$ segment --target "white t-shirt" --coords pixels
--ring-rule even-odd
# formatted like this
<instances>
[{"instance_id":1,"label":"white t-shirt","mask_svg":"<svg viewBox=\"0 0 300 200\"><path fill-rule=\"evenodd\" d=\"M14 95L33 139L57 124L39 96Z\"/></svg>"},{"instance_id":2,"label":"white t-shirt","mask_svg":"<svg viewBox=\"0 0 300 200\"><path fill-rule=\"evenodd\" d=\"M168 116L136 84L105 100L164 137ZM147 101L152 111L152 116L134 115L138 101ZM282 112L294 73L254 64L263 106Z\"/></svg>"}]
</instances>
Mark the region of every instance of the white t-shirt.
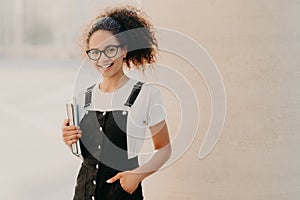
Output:
<instances>
[{"instance_id":1,"label":"white t-shirt","mask_svg":"<svg viewBox=\"0 0 300 200\"><path fill-rule=\"evenodd\" d=\"M98 83L92 90L92 101L90 105L85 110L95 110L103 112L107 111L120 110L128 114L127 119L127 145L128 157L129 159L137 156L141 149L145 138L150 136L145 135L148 131L146 130L155 125L162 121L166 118L166 114L164 109L162 97L159 89L155 85L154 83L149 83L145 82L142 87L141 90L134 103L131 107L124 105L130 94L134 85L139 81L134 79L129 79L123 86L115 91L110 93L104 92L98 88Z\"/></svg>"}]
</instances>

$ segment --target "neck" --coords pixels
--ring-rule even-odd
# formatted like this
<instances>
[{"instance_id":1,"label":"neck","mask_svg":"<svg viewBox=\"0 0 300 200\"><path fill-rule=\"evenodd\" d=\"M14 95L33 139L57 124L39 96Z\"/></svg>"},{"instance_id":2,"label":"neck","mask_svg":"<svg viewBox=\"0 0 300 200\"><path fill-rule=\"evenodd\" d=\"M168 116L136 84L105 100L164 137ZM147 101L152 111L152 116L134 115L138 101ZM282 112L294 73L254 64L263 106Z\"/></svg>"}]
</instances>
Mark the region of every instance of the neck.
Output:
<instances>
[{"instance_id":1,"label":"neck","mask_svg":"<svg viewBox=\"0 0 300 200\"><path fill-rule=\"evenodd\" d=\"M106 78L108 77L103 77L103 80L101 84L99 84L99 89L105 92L112 92L123 86L128 80L129 78L123 73L119 73L112 77Z\"/></svg>"}]
</instances>

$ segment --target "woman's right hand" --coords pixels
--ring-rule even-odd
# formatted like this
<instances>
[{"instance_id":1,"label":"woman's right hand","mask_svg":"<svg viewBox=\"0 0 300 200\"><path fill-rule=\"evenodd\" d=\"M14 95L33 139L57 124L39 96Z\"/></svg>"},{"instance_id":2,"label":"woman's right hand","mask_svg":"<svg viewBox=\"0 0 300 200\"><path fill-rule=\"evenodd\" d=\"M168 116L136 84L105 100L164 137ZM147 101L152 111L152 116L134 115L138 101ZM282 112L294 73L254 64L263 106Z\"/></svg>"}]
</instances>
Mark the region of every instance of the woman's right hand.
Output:
<instances>
[{"instance_id":1,"label":"woman's right hand","mask_svg":"<svg viewBox=\"0 0 300 200\"><path fill-rule=\"evenodd\" d=\"M65 119L64 124L63 122L62 132L63 140L66 145L70 146L78 140L82 135L82 131L81 131L79 126L69 126L69 119Z\"/></svg>"}]
</instances>

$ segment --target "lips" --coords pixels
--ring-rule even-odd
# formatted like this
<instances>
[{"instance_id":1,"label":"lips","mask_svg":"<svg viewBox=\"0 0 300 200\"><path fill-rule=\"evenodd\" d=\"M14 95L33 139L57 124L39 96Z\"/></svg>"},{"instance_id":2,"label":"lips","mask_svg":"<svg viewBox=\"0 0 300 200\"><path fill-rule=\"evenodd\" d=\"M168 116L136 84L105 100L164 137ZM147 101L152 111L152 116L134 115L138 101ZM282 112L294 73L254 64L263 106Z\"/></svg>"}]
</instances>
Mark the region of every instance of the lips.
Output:
<instances>
[{"instance_id":1,"label":"lips","mask_svg":"<svg viewBox=\"0 0 300 200\"><path fill-rule=\"evenodd\" d=\"M101 68L107 70L111 68L111 66L115 63L109 63L111 64L101 65L97 65Z\"/></svg>"}]
</instances>

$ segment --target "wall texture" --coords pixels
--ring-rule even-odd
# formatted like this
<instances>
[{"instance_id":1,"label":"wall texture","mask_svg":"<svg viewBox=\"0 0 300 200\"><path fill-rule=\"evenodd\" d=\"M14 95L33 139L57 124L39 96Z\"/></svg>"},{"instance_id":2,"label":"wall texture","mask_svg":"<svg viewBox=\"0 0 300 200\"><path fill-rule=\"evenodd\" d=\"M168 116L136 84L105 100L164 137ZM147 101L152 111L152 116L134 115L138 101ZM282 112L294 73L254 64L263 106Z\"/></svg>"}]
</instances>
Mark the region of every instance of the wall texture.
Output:
<instances>
[{"instance_id":1,"label":"wall texture","mask_svg":"<svg viewBox=\"0 0 300 200\"><path fill-rule=\"evenodd\" d=\"M236 0L222 1L175 1L143 1L143 6L152 18L156 26L171 28L193 37L206 48L218 66L223 77L227 96L227 115L223 133L217 145L210 155L203 160L197 160L196 155L204 134L208 127L210 112L208 107L211 103L205 94L206 90L202 81L189 79L194 86L198 86L198 96L201 100L200 107L203 111L199 134L193 145L188 151L176 164L149 181L146 189L149 194L154 195L153 199L163 199L162 196L169 199L208 199L212 200L229 199L297 199L300 195L299 167L300 163L297 153L299 149L299 120L300 94L297 88L300 79L299 68L300 60L296 53L300 51L300 28L295 20L299 17L300 1L271 1L267 0L257 1ZM154 178L159 180L155 185Z\"/></svg>"}]
</instances>

